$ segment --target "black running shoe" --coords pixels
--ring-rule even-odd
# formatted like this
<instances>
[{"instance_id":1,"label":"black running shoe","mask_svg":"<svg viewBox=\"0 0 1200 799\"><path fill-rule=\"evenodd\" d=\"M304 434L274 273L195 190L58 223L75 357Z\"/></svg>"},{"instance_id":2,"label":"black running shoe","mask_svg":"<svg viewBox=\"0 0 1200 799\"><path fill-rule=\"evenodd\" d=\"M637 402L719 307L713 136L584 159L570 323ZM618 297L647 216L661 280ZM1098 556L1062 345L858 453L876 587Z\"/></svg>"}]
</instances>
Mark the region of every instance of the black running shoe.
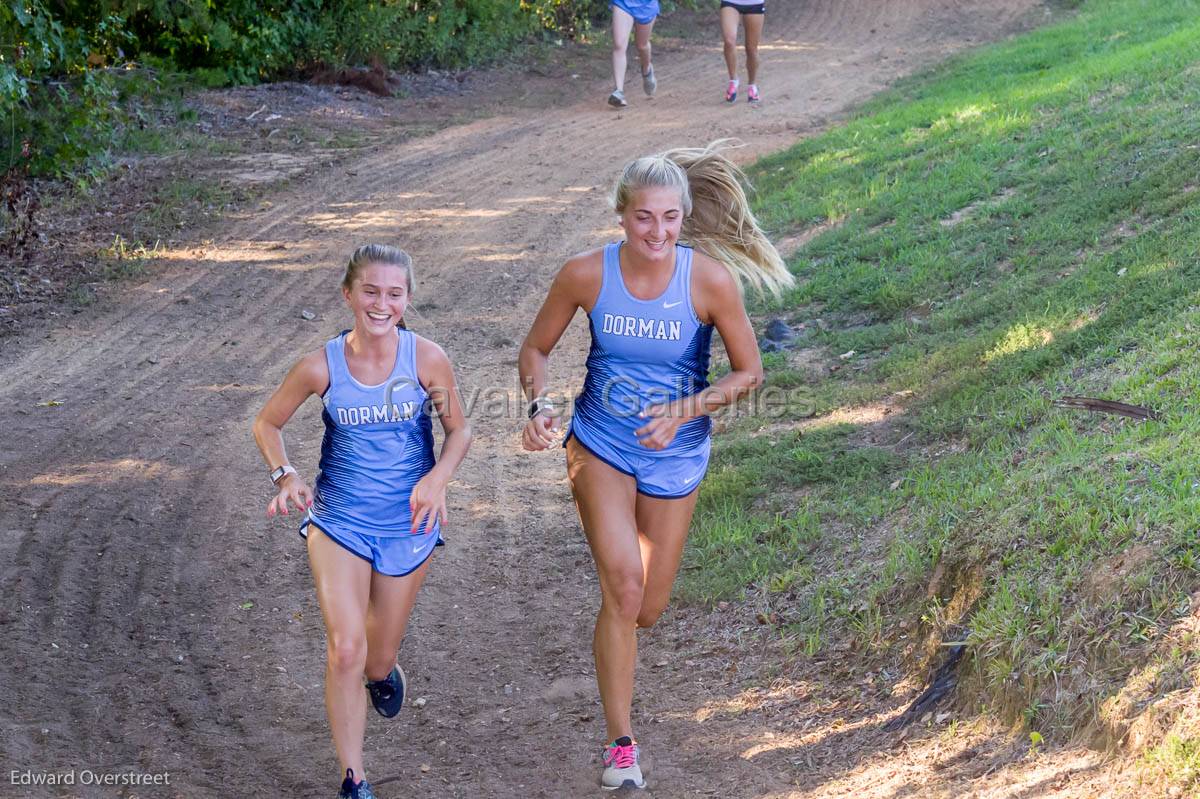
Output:
<instances>
[{"instance_id":1,"label":"black running shoe","mask_svg":"<svg viewBox=\"0 0 1200 799\"><path fill-rule=\"evenodd\" d=\"M379 714L387 718L394 717L400 710L404 701L406 689L406 681L404 671L396 664L386 679L375 681L368 681L366 686L369 692L373 706Z\"/></svg>"},{"instance_id":2,"label":"black running shoe","mask_svg":"<svg viewBox=\"0 0 1200 799\"><path fill-rule=\"evenodd\" d=\"M355 783L353 778L354 774L353 770L348 768L336 799L377 799L369 783L365 780Z\"/></svg>"}]
</instances>

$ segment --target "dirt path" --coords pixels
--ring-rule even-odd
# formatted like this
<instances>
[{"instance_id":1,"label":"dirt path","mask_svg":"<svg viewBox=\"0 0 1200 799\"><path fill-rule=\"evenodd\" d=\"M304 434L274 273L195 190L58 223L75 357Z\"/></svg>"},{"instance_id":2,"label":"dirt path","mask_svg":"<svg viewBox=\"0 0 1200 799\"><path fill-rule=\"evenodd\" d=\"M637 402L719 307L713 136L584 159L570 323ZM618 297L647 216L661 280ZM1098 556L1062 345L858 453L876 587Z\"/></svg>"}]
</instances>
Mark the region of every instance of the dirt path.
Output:
<instances>
[{"instance_id":1,"label":"dirt path","mask_svg":"<svg viewBox=\"0 0 1200 799\"><path fill-rule=\"evenodd\" d=\"M562 258L616 234L603 194L620 165L635 155L731 135L749 142L742 159L782 147L901 74L1019 26L1037 0L811 0L779 1L770 10L761 109L718 102L724 76L718 47L690 44L658 58L660 95L649 102L635 91L622 114L603 107L604 85L581 86L578 102L567 108L521 109L366 154L289 190L266 210L232 222L215 245L172 254L180 265L132 290L120 309L14 346L0 368L5 440L0 456L0 680L8 699L0 713L0 766L9 769L171 772L171 788L141 791L140 796L331 796L336 776L321 699L323 635L304 554L292 526L263 518L267 485L248 425L266 395L300 353L316 348L345 322L335 282L348 251L365 240L395 241L414 254L419 282L416 328L445 344L465 390L516 394L515 349ZM590 628L599 597L557 455L527 456L517 447L518 412L486 407L474 412L475 445L453 492L450 532L417 608L404 656L415 696L427 700L394 723L369 722L367 763L383 797L556 797L593 795L602 725L591 674ZM693 611L674 611L643 641L638 719L655 796L781 796L818 787L818 764L756 755L748 743L772 736L763 715L725 712L745 697L746 680L733 677L741 627L717 628ZM320 442L319 408L312 402L288 428L292 460L311 476ZM578 385L587 333L575 324L553 362L555 385ZM28 794L110 796L118 791L77 786ZM0 795L25 791L0 781Z\"/></svg>"}]
</instances>

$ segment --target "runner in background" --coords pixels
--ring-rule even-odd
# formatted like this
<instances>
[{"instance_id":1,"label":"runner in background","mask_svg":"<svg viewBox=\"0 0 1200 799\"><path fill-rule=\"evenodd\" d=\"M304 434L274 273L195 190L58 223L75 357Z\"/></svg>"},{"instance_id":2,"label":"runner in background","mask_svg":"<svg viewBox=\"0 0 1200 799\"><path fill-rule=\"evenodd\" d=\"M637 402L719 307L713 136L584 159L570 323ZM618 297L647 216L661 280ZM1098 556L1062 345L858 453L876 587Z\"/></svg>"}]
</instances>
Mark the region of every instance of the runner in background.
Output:
<instances>
[{"instance_id":1,"label":"runner in background","mask_svg":"<svg viewBox=\"0 0 1200 799\"><path fill-rule=\"evenodd\" d=\"M739 21L744 29L744 42L748 83L746 95L749 102L756 103L762 99L756 82L759 64L758 47L762 32L765 15L765 3L757 0L722 0L719 10L723 41L723 50L729 78L725 98L728 103L736 102L739 86L737 67L737 36Z\"/></svg>"},{"instance_id":2,"label":"runner in background","mask_svg":"<svg viewBox=\"0 0 1200 799\"><path fill-rule=\"evenodd\" d=\"M654 96L657 85L651 58L651 34L655 20L660 12L659 0L612 0L612 61L615 89L608 97L609 105L620 108L628 105L624 92L625 76L627 69L627 50L630 32L633 31L638 54L644 92L648 96Z\"/></svg>"}]
</instances>

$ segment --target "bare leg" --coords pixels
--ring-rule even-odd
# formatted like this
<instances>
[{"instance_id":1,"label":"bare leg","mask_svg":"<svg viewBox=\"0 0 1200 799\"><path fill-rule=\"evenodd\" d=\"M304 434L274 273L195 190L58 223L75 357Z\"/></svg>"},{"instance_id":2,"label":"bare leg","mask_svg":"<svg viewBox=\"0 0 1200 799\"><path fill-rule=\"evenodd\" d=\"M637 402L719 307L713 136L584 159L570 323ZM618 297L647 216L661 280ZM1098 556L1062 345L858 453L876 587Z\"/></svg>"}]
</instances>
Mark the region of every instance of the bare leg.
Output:
<instances>
[{"instance_id":1,"label":"bare leg","mask_svg":"<svg viewBox=\"0 0 1200 799\"><path fill-rule=\"evenodd\" d=\"M361 779L365 773L362 754L366 715L366 698L362 682L367 653L366 621L372 570L368 562L349 552L312 524L307 533L308 553L327 634L327 664L325 676L325 702L335 748L341 767L339 778L348 767Z\"/></svg>"},{"instance_id":2,"label":"bare leg","mask_svg":"<svg viewBox=\"0 0 1200 799\"><path fill-rule=\"evenodd\" d=\"M745 34L745 44L748 80L751 85L756 85L759 62L758 47L764 24L764 14L749 14L744 16L743 23Z\"/></svg>"},{"instance_id":3,"label":"bare leg","mask_svg":"<svg viewBox=\"0 0 1200 799\"><path fill-rule=\"evenodd\" d=\"M639 627L647 628L653 626L667 606L680 563L698 494L698 490L678 499L658 499L638 494L635 511L645 580L642 604L637 621Z\"/></svg>"},{"instance_id":4,"label":"bare leg","mask_svg":"<svg viewBox=\"0 0 1200 799\"><path fill-rule=\"evenodd\" d=\"M740 13L733 8L725 7L720 9L720 19L722 34L724 56L730 81L737 78L737 53L736 49L738 28Z\"/></svg>"},{"instance_id":5,"label":"bare leg","mask_svg":"<svg viewBox=\"0 0 1200 799\"><path fill-rule=\"evenodd\" d=\"M381 680L388 676L395 662L418 592L433 559L429 557L417 570L400 577L391 577L372 571L370 597L366 621L367 650L365 672L367 680Z\"/></svg>"},{"instance_id":6,"label":"bare leg","mask_svg":"<svg viewBox=\"0 0 1200 799\"><path fill-rule=\"evenodd\" d=\"M609 740L632 734L631 713L636 657L636 626L642 603L644 579L634 511L636 497L634 480L586 451L574 438L567 445L568 475L579 513L597 569L602 596L601 606L595 627L593 643L598 685L604 709Z\"/></svg>"},{"instance_id":7,"label":"bare leg","mask_svg":"<svg viewBox=\"0 0 1200 799\"><path fill-rule=\"evenodd\" d=\"M633 17L623 10L614 6L612 10L612 66L616 90L623 91L627 64L627 49L629 37L634 25Z\"/></svg>"},{"instance_id":8,"label":"bare leg","mask_svg":"<svg viewBox=\"0 0 1200 799\"><path fill-rule=\"evenodd\" d=\"M634 29L635 43L638 52L641 75L645 75L650 70L652 65L651 36L654 20L646 24L636 24Z\"/></svg>"}]
</instances>

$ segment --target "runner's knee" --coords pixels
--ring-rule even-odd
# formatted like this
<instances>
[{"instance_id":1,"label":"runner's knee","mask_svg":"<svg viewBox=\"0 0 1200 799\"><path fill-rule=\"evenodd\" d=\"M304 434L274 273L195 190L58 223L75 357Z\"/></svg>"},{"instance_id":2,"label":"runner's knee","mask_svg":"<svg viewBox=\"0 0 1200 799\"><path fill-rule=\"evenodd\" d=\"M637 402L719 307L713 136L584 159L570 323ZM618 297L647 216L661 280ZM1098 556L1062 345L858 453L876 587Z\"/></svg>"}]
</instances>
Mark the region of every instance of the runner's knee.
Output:
<instances>
[{"instance_id":1,"label":"runner's knee","mask_svg":"<svg viewBox=\"0 0 1200 799\"><path fill-rule=\"evenodd\" d=\"M604 601L620 619L632 622L636 621L640 614L644 594L643 577L640 573L631 572L626 574L616 576L609 580L609 590L605 592Z\"/></svg>"},{"instance_id":2,"label":"runner's knee","mask_svg":"<svg viewBox=\"0 0 1200 799\"><path fill-rule=\"evenodd\" d=\"M330 668L337 674L362 674L365 669L367 650L367 642L365 634L360 632L356 634L344 634L334 633L330 635L327 649Z\"/></svg>"}]
</instances>

